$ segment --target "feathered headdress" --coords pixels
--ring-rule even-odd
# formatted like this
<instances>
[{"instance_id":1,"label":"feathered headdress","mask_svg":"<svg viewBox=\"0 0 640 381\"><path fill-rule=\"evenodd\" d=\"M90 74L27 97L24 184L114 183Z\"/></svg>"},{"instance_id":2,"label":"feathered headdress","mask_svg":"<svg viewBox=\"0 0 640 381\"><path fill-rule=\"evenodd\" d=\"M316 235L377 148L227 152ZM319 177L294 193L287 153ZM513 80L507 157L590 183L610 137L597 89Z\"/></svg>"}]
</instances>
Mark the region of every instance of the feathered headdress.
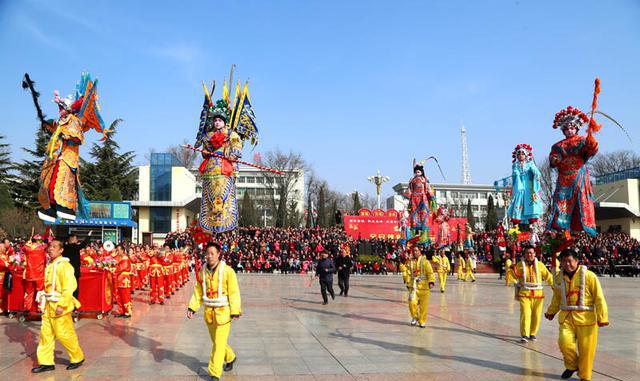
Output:
<instances>
[{"instance_id":1,"label":"feathered headdress","mask_svg":"<svg viewBox=\"0 0 640 381\"><path fill-rule=\"evenodd\" d=\"M523 144L518 144L515 148L512 153L512 162L516 162L518 153L522 152L524 153L526 157L526 161L530 161L533 160L532 148L529 144L521 143Z\"/></svg>"},{"instance_id":2,"label":"feathered headdress","mask_svg":"<svg viewBox=\"0 0 640 381\"><path fill-rule=\"evenodd\" d=\"M217 100L214 105L210 94L204 82L203 87L205 94L205 98L200 117L199 129L196 137L195 148L200 147L204 142L207 132L213 124L213 118L218 117L223 118L228 127L239 135L242 141L250 141L255 146L258 141L258 130L255 119L255 115L250 100L247 82L241 91L240 82L237 83L235 93L233 104L229 101L229 92L226 80L224 81L222 99ZM211 93L212 95L215 88L215 82L214 82Z\"/></svg>"}]
</instances>

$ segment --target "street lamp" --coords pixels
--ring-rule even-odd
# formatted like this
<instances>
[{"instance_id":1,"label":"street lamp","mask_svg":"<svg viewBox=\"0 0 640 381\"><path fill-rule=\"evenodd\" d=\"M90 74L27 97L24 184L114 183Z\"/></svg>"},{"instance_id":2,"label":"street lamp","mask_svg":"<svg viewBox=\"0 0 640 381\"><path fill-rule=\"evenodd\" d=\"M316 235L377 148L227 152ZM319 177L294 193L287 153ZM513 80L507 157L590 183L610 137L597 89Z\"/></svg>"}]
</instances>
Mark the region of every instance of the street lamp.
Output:
<instances>
[{"instance_id":1,"label":"street lamp","mask_svg":"<svg viewBox=\"0 0 640 381\"><path fill-rule=\"evenodd\" d=\"M381 210L381 185L385 182L387 182L391 179L387 176L382 176L380 172L380 170L378 170L376 175L374 176L370 176L369 175L368 180L376 185L377 203L377 208Z\"/></svg>"}]
</instances>

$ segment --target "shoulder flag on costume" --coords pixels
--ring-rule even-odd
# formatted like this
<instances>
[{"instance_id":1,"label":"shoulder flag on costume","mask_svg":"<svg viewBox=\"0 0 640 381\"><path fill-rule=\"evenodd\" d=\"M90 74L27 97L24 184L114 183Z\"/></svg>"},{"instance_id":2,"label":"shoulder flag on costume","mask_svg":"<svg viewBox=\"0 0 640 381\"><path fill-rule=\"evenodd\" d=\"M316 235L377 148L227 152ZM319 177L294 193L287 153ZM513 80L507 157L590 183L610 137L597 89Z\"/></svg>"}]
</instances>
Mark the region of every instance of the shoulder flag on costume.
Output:
<instances>
[{"instance_id":1,"label":"shoulder flag on costume","mask_svg":"<svg viewBox=\"0 0 640 381\"><path fill-rule=\"evenodd\" d=\"M256 119L251 103L247 84L246 82L237 106L234 109L234 117L232 127L240 136L243 141L250 140L252 145L256 145L259 139L258 130L255 119Z\"/></svg>"}]
</instances>

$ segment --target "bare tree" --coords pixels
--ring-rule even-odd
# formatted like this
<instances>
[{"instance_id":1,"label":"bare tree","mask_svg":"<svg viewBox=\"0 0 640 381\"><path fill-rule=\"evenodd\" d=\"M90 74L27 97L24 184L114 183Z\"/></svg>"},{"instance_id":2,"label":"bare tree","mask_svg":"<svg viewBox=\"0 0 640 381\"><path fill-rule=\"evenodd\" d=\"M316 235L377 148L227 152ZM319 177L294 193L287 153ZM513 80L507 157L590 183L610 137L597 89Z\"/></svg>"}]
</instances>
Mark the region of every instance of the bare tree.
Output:
<instances>
[{"instance_id":1,"label":"bare tree","mask_svg":"<svg viewBox=\"0 0 640 381\"><path fill-rule=\"evenodd\" d=\"M550 215L553 202L553 196L557 177L556 173L557 171L550 166L549 158L545 157L539 167L541 173L540 186L541 186L540 193L541 200L545 207L545 212L543 216L544 221L548 220L549 215Z\"/></svg>"},{"instance_id":2,"label":"bare tree","mask_svg":"<svg viewBox=\"0 0 640 381\"><path fill-rule=\"evenodd\" d=\"M301 179L299 175L299 170L308 170L308 165L303 158L301 153L290 151L286 154L278 149L268 152L262 156L262 162L267 166L278 170L285 173L281 175L265 171L261 172L265 179L265 183L272 186L275 190L279 197L277 205L274 197L274 208L276 215L275 226L280 227L286 226L287 222L287 207L289 200L294 198L299 195L294 194Z\"/></svg>"},{"instance_id":3,"label":"bare tree","mask_svg":"<svg viewBox=\"0 0 640 381\"><path fill-rule=\"evenodd\" d=\"M186 148L182 146L190 143L184 138L181 144L179 144L170 146L167 148L167 152L173 154L176 159L185 167L188 169L192 169L199 165L202 159L201 154L193 150Z\"/></svg>"},{"instance_id":4,"label":"bare tree","mask_svg":"<svg viewBox=\"0 0 640 381\"><path fill-rule=\"evenodd\" d=\"M611 152L598 154L597 156L590 161L590 171L593 176L600 176L606 174L640 166L640 156L631 150L620 150Z\"/></svg>"}]
</instances>

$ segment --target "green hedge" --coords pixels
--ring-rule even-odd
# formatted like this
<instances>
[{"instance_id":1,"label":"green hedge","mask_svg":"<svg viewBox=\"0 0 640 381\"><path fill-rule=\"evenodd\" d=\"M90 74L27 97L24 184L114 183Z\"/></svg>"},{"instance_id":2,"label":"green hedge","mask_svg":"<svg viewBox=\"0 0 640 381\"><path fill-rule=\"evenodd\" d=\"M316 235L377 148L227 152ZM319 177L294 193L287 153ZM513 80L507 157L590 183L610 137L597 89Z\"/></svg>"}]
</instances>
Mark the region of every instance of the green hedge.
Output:
<instances>
[{"instance_id":1,"label":"green hedge","mask_svg":"<svg viewBox=\"0 0 640 381\"><path fill-rule=\"evenodd\" d=\"M371 263L377 262L382 264L383 260L381 257L373 255L363 254L358 256L358 261L361 263L365 264L370 261Z\"/></svg>"}]
</instances>

